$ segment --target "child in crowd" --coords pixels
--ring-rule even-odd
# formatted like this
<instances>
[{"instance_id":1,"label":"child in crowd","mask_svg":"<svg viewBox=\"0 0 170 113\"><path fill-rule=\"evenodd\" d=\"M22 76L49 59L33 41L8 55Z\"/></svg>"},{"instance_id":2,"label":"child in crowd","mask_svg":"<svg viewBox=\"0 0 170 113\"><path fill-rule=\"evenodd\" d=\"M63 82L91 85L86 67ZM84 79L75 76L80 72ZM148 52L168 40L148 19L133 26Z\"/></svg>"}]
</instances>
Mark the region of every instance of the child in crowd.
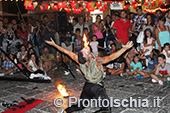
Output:
<instances>
[{"instance_id":1,"label":"child in crowd","mask_svg":"<svg viewBox=\"0 0 170 113\"><path fill-rule=\"evenodd\" d=\"M161 85L165 84L163 82L163 81L167 82L168 85L170 82L170 64L168 63L166 63L166 56L162 54L161 53L158 57L158 64L156 68L156 71L155 72L151 74L152 80L152 82L157 82Z\"/></svg>"},{"instance_id":2,"label":"child in crowd","mask_svg":"<svg viewBox=\"0 0 170 113\"><path fill-rule=\"evenodd\" d=\"M124 57L124 55L120 56L113 64L113 69L108 69L108 72L110 72L112 76L113 75L118 75L123 76L122 72L123 74L124 72L127 67L126 61Z\"/></svg>"},{"instance_id":3,"label":"child in crowd","mask_svg":"<svg viewBox=\"0 0 170 113\"><path fill-rule=\"evenodd\" d=\"M74 51L77 55L79 51L82 50L83 46L83 42L82 37L80 34L80 29L78 27L76 30L76 35L74 39Z\"/></svg>"},{"instance_id":4,"label":"child in crowd","mask_svg":"<svg viewBox=\"0 0 170 113\"><path fill-rule=\"evenodd\" d=\"M111 45L111 54L115 52L116 52L116 45L117 44L113 43Z\"/></svg>"},{"instance_id":5,"label":"child in crowd","mask_svg":"<svg viewBox=\"0 0 170 113\"><path fill-rule=\"evenodd\" d=\"M88 40L89 41L90 41L89 32L87 27L84 27L83 30L83 34L85 34Z\"/></svg>"},{"instance_id":6,"label":"child in crowd","mask_svg":"<svg viewBox=\"0 0 170 113\"><path fill-rule=\"evenodd\" d=\"M145 53L149 51L148 48L147 51L146 49L144 53L143 51L143 53L140 57L140 59L147 59L148 63L147 66L147 70L145 71L139 71L137 72L145 78L150 76L148 75L152 73L156 70L155 69L156 65L157 67L158 61L158 57L160 53L159 50L155 49L152 50L150 54L151 55L144 56Z\"/></svg>"},{"instance_id":7,"label":"child in crowd","mask_svg":"<svg viewBox=\"0 0 170 113\"><path fill-rule=\"evenodd\" d=\"M98 50L98 48L103 48L99 46L99 42L97 41L97 37L98 36L94 35L92 37L92 42L90 42L90 46L92 49L93 54L94 52L95 57L97 57L99 55Z\"/></svg>"},{"instance_id":8,"label":"child in crowd","mask_svg":"<svg viewBox=\"0 0 170 113\"><path fill-rule=\"evenodd\" d=\"M126 73L131 76L138 75L136 77L138 78L140 75L138 73L139 70L142 70L142 65L140 61L139 62L140 58L139 60L139 56L140 55L136 54L133 59L133 60L130 65L129 69L126 70Z\"/></svg>"},{"instance_id":9,"label":"child in crowd","mask_svg":"<svg viewBox=\"0 0 170 113\"><path fill-rule=\"evenodd\" d=\"M166 62L169 63L170 63L170 44L169 43L165 43L164 46L164 48L162 52L166 57Z\"/></svg>"},{"instance_id":10,"label":"child in crowd","mask_svg":"<svg viewBox=\"0 0 170 113\"><path fill-rule=\"evenodd\" d=\"M145 55L149 55L151 52L155 44L154 38L152 37L152 33L150 28L147 28L144 32L144 43L143 41L144 47L144 52L146 49L150 50L146 52Z\"/></svg>"},{"instance_id":11,"label":"child in crowd","mask_svg":"<svg viewBox=\"0 0 170 113\"><path fill-rule=\"evenodd\" d=\"M76 33L74 40L74 49L73 49L76 54L78 55L78 52L82 50L83 46L83 42L82 37L80 34L80 30L81 29L77 28L75 33ZM81 71L78 69L80 67L76 66L77 67L76 71L79 72ZM68 72L65 72L65 75L68 75L69 74L69 70Z\"/></svg>"}]
</instances>

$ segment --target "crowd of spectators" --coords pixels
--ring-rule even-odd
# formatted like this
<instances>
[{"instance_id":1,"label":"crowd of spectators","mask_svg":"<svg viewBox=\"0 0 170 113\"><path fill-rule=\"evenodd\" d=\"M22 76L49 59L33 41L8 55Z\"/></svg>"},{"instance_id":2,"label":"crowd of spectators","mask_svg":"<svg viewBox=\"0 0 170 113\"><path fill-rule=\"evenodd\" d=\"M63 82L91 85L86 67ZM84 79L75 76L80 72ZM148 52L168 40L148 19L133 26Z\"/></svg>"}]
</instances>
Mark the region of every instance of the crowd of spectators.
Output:
<instances>
[{"instance_id":1,"label":"crowd of spectators","mask_svg":"<svg viewBox=\"0 0 170 113\"><path fill-rule=\"evenodd\" d=\"M45 40L50 40L51 37L56 43L67 49L76 53L77 54L83 47L83 35L85 34L89 42L94 57L101 56L110 55L118 50L129 41L133 41L134 45L132 49L128 51L119 58L115 60L104 66L106 71L114 75L118 75L123 76L125 73L138 79L141 79L149 77L152 78L152 82L157 82L161 85L170 83L170 40L170 10L165 12L161 12L161 10L157 10L155 14L151 14L143 13L142 9L139 5L136 9L136 14L132 12L128 13L124 10L120 11L116 11L111 15L107 15L105 19L102 20L100 15L97 15L94 24L91 16L89 16L85 19L83 16L75 17L71 23L67 20L66 24L63 32L57 32L55 29L54 22L50 20L48 16L44 14L42 22L38 20L33 23L29 22L28 26L23 22L17 23L17 20L12 20L10 24L7 18L0 20L0 46L5 52L9 53L14 56L16 55L17 60L21 63L25 65L31 71L30 67L35 68L38 70L41 66L38 61L32 59L32 57L36 57L42 63L45 70L48 71L52 67L53 63L58 57L58 51L53 48L45 43ZM1 55L1 75L5 75L12 70L16 69L14 65L8 66L7 67L4 65L9 65L9 59L4 57L4 55ZM67 56L62 55L62 57L66 62ZM16 52L13 48L17 48ZM72 63L71 59L69 63ZM79 71L77 66L77 71Z\"/></svg>"}]
</instances>

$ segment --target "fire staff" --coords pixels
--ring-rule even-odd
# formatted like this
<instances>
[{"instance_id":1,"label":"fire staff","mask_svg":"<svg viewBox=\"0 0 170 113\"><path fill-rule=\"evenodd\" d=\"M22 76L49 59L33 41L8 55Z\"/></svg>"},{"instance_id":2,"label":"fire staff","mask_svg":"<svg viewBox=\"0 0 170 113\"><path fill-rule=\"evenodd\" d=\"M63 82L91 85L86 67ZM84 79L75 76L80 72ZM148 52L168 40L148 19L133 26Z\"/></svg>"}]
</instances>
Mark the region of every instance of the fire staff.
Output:
<instances>
[{"instance_id":1,"label":"fire staff","mask_svg":"<svg viewBox=\"0 0 170 113\"><path fill-rule=\"evenodd\" d=\"M78 53L78 55L56 44L55 43L51 37L51 41L46 41L46 43L55 47L60 51L70 56L70 58L71 58L78 63L82 72L83 72L86 79L86 81L81 94L80 99L94 99L94 98L98 99L99 97L102 99L108 99L108 97L104 88L104 84L103 84L105 76L102 64L105 64L113 60L114 60L124 53L126 50L130 49L133 45L133 43L132 42L128 42L126 45L122 45L122 49L108 56L102 57L98 57L94 58L90 51L90 47L86 46ZM70 113L72 112L81 110L85 108L83 105L83 103L82 102L80 106L76 105L72 105L72 106L67 108L63 113ZM111 113L111 110L108 105L108 107L101 107L100 110L96 111L96 113ZM108 104L106 103L105 103L103 104Z\"/></svg>"}]
</instances>

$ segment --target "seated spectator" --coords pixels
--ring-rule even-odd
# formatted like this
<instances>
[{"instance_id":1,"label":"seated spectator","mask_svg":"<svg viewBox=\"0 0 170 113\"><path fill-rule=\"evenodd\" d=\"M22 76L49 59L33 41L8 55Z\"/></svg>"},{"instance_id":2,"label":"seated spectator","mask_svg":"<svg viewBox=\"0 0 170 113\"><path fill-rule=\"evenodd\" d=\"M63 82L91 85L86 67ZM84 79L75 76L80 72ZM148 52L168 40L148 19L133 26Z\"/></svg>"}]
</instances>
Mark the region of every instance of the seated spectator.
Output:
<instances>
[{"instance_id":1,"label":"seated spectator","mask_svg":"<svg viewBox=\"0 0 170 113\"><path fill-rule=\"evenodd\" d=\"M163 81L167 82L169 85L170 80L169 82L170 78L170 64L168 63L166 63L166 59L165 55L162 54L158 56L158 64L156 68L156 71L155 72L151 74L152 80L152 82L157 82L161 85L165 84L163 82Z\"/></svg>"},{"instance_id":2,"label":"seated spectator","mask_svg":"<svg viewBox=\"0 0 170 113\"><path fill-rule=\"evenodd\" d=\"M17 57L19 61L20 62L26 64L27 58L27 54L26 47L23 45L22 45L20 50L21 51L17 53Z\"/></svg>"},{"instance_id":3,"label":"seated spectator","mask_svg":"<svg viewBox=\"0 0 170 113\"><path fill-rule=\"evenodd\" d=\"M162 52L166 57L166 62L169 63L170 63L170 44L169 43L165 43L164 46L164 48Z\"/></svg>"},{"instance_id":4,"label":"seated spectator","mask_svg":"<svg viewBox=\"0 0 170 113\"><path fill-rule=\"evenodd\" d=\"M137 76L141 76L137 73L137 71L142 70L142 65L140 61L139 62L140 58L139 60L139 56L140 55L136 54L133 59L133 60L130 65L129 69L126 70L126 73L131 76L136 76L137 79L139 77Z\"/></svg>"},{"instance_id":5,"label":"seated spectator","mask_svg":"<svg viewBox=\"0 0 170 113\"><path fill-rule=\"evenodd\" d=\"M35 53L34 49L32 47L28 49L27 56L27 60L29 60L31 56L32 53Z\"/></svg>"},{"instance_id":6,"label":"seated spectator","mask_svg":"<svg viewBox=\"0 0 170 113\"><path fill-rule=\"evenodd\" d=\"M111 54L115 52L116 52L116 45L117 44L113 43L111 45Z\"/></svg>"},{"instance_id":7,"label":"seated spectator","mask_svg":"<svg viewBox=\"0 0 170 113\"><path fill-rule=\"evenodd\" d=\"M0 76L4 76L10 74L8 75L13 75L15 71L17 68L12 61L11 62L7 56L6 57L2 64L2 69L0 71ZM13 59L13 55L11 54L6 54L12 59Z\"/></svg>"},{"instance_id":8,"label":"seated spectator","mask_svg":"<svg viewBox=\"0 0 170 113\"><path fill-rule=\"evenodd\" d=\"M150 54L151 55L144 56L144 54L149 50L147 50L144 52L143 53L140 57L140 59L144 59L147 60L147 65L146 63L147 67L147 70L145 71L138 71L138 73L146 78L147 77L149 77L149 74L153 73L154 71L155 73L155 69L158 63L158 57L160 53L159 50L155 49L153 49Z\"/></svg>"},{"instance_id":9,"label":"seated spectator","mask_svg":"<svg viewBox=\"0 0 170 113\"><path fill-rule=\"evenodd\" d=\"M112 76L113 75L119 75L119 73L122 77L122 73L124 73L126 68L127 68L126 60L125 60L124 56L122 56L118 58L113 64L113 69L108 69L108 72L110 72Z\"/></svg>"},{"instance_id":10,"label":"seated spectator","mask_svg":"<svg viewBox=\"0 0 170 113\"><path fill-rule=\"evenodd\" d=\"M97 36L95 35L92 36L92 41L90 42L90 46L92 49L93 54L94 52L95 57L97 57L99 55L98 50L98 48L104 48L99 46L99 42L97 40Z\"/></svg>"},{"instance_id":11,"label":"seated spectator","mask_svg":"<svg viewBox=\"0 0 170 113\"><path fill-rule=\"evenodd\" d=\"M51 69L52 65L54 64L55 58L53 54L49 53L49 50L47 46L46 45L43 49L44 53L43 56L42 54L40 58L43 64L43 66L46 72L47 71L50 69Z\"/></svg>"},{"instance_id":12,"label":"seated spectator","mask_svg":"<svg viewBox=\"0 0 170 113\"><path fill-rule=\"evenodd\" d=\"M31 73L38 74L36 73L44 74L44 72L42 70L42 66L40 60L36 57L35 53L32 53L30 59L29 59L27 67L28 71L30 71L30 75Z\"/></svg>"}]
</instances>

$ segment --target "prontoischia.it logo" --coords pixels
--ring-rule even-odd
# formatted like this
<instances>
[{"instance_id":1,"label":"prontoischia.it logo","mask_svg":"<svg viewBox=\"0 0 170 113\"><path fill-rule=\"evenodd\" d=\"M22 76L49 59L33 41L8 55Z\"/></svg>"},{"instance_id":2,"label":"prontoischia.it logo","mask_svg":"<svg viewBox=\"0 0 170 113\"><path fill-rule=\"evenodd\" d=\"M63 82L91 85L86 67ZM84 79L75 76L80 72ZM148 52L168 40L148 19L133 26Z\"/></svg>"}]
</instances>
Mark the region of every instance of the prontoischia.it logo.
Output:
<instances>
[{"instance_id":1,"label":"prontoischia.it logo","mask_svg":"<svg viewBox=\"0 0 170 113\"><path fill-rule=\"evenodd\" d=\"M127 99L116 99L112 97L111 97L107 99L103 99L100 97L97 99L79 99L75 97L61 98L63 97L58 97L54 99L54 105L57 107L61 107L65 105L68 105L66 106L71 107L71 105L76 104L77 104L79 108L80 106L87 107L137 107L135 108L140 107L144 107L142 108L151 107L160 107L160 98L158 97L154 97L152 102L154 103L151 105L149 105L149 100L147 99L142 99L141 97L135 98L131 97Z\"/></svg>"}]
</instances>

